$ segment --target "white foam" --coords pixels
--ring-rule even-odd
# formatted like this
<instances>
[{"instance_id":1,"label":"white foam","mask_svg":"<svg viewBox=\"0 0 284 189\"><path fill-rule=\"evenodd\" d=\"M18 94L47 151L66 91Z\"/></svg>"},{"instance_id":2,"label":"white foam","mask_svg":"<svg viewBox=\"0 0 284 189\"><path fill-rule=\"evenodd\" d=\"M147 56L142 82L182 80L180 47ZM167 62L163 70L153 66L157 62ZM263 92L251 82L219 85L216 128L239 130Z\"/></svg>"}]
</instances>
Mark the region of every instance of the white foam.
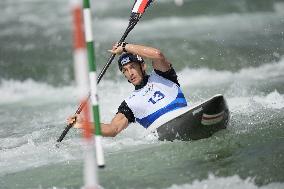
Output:
<instances>
[{"instance_id":1,"label":"white foam","mask_svg":"<svg viewBox=\"0 0 284 189\"><path fill-rule=\"evenodd\" d=\"M281 109L284 108L284 94L281 94L276 90L266 95L260 95L254 96L234 97L228 98L228 104L230 108L231 111L235 112L242 111L250 112L257 111L254 109L259 109L259 107L255 106L255 102L256 103L262 107L265 108L277 109ZM254 108L251 107L253 106Z\"/></svg>"},{"instance_id":2,"label":"white foam","mask_svg":"<svg viewBox=\"0 0 284 189\"><path fill-rule=\"evenodd\" d=\"M74 159L80 159L81 149L78 143L80 136L80 132L70 139L64 140L59 152L54 149L54 142L57 138L52 138L46 142L35 142L44 136L44 131L38 129L41 122L35 121L31 121L29 126L35 129L33 133L25 135L21 137L12 136L1 139L0 168L3 174L14 172L32 167L45 165L62 161L66 161ZM246 82L250 80L257 81L262 81L280 77L283 77L284 69L284 61L282 57L281 62L267 64L254 68L245 68L235 73L228 71L219 71L202 68L200 69L185 69L178 73L180 80L182 86L196 87L203 88L209 86L216 86L237 81L241 81ZM7 80L2 80L0 84L0 104L19 103L25 103L33 105L34 103L47 104L55 104L62 101L71 102L76 102L76 90L75 86L69 86L57 88L47 84L30 80L23 81ZM101 115L102 121L108 123L115 114L119 105L126 96L133 90L133 86L126 81L121 82L104 80L99 86ZM102 143L106 153L134 147L142 148L149 145L159 145L160 143L154 135L147 135L144 128L137 124L131 124L129 127L115 138L104 138ZM247 95L239 96L238 94L227 98L229 107L232 112L254 112L260 110L252 108L253 102L264 108L281 109L284 107L284 95L275 90L268 94ZM50 113L44 123L59 126L62 122L62 131L64 128L64 115L73 114L73 107L63 108ZM57 129L50 127L53 137L60 133L61 129ZM21 128L28 130L26 125L21 125ZM187 186L176 186L182 188ZM20 119L19 124L23 124ZM6 123L10 122L7 118Z\"/></svg>"},{"instance_id":3,"label":"white foam","mask_svg":"<svg viewBox=\"0 0 284 189\"><path fill-rule=\"evenodd\" d=\"M266 95L241 96L239 98L238 96L227 98L227 101L230 111L237 114L240 113L246 113L253 114L257 112L258 113L264 109L267 109L265 108L280 110L284 108L284 94L281 94L276 90L272 92Z\"/></svg>"},{"instance_id":4,"label":"white foam","mask_svg":"<svg viewBox=\"0 0 284 189\"><path fill-rule=\"evenodd\" d=\"M186 68L179 72L178 73L180 83L182 87L209 87L238 82L238 83L252 81L256 82L260 81L271 80L277 78L284 78L284 60L283 56L279 62L265 64L258 67L250 67L241 69L237 72L225 71L218 71L213 69L203 68L194 69ZM0 82L0 104L13 103L23 101L45 100L49 99L54 101L59 100L74 100L74 96L77 96L76 87L74 86L56 87L29 79L24 81L10 80L2 80ZM105 80L98 86L100 91L99 94L104 94L100 99L102 103L110 105L114 103L117 105L133 90L132 86L126 82L121 82ZM112 99L115 93L116 98ZM119 83L120 87L116 87Z\"/></svg>"},{"instance_id":5,"label":"white foam","mask_svg":"<svg viewBox=\"0 0 284 189\"><path fill-rule=\"evenodd\" d=\"M253 99L257 102L261 104L265 107L275 109L280 109L284 108L284 95L279 93L276 89L275 91L274 91L270 93L266 96L255 96Z\"/></svg>"},{"instance_id":6,"label":"white foam","mask_svg":"<svg viewBox=\"0 0 284 189\"><path fill-rule=\"evenodd\" d=\"M0 104L14 103L19 102L33 103L40 102L45 102L45 103L53 101L60 101L66 99L66 100L71 99L75 95L74 91L74 87L70 86L64 87L54 87L45 83L37 82L34 81L34 80L28 79L24 81L10 80L1 80L0 83ZM70 95L65 95L68 94Z\"/></svg>"},{"instance_id":7,"label":"white foam","mask_svg":"<svg viewBox=\"0 0 284 189\"><path fill-rule=\"evenodd\" d=\"M178 73L180 85L184 87L201 86L211 86L218 85L225 82L226 83L232 81L234 73L233 73L229 71L219 71L211 69L205 68L203 68L195 69L186 68L184 69Z\"/></svg>"},{"instance_id":8,"label":"white foam","mask_svg":"<svg viewBox=\"0 0 284 189\"><path fill-rule=\"evenodd\" d=\"M219 71L212 69L204 68L194 69L186 68L178 73L180 84L183 86L214 86L222 84L231 83L235 81L240 82L255 81L259 81L268 80L280 77L284 77L284 56L279 62L277 62L264 64L258 67L249 67L241 69L237 72L225 71Z\"/></svg>"},{"instance_id":9,"label":"white foam","mask_svg":"<svg viewBox=\"0 0 284 189\"><path fill-rule=\"evenodd\" d=\"M248 178L244 180L242 179L237 175L226 177L217 177L211 174L210 174L208 178L200 181L201 180L196 180L189 184L178 185L174 185L166 189L229 189L227 188L234 189L279 189L284 187L284 183L271 183L267 185L261 186L257 186L251 178Z\"/></svg>"},{"instance_id":10,"label":"white foam","mask_svg":"<svg viewBox=\"0 0 284 189\"><path fill-rule=\"evenodd\" d=\"M41 143L35 143L33 138L29 137L23 145L13 148L9 149L1 150L1 158L0 167L1 171L0 175L4 175L10 173L21 171L31 167L37 167L45 165L52 163L56 163L69 160L76 159L76 156L72 154L74 153L74 148L67 149L63 147L57 149L52 141ZM13 140L9 141L13 143ZM8 140L10 139L5 139Z\"/></svg>"},{"instance_id":11,"label":"white foam","mask_svg":"<svg viewBox=\"0 0 284 189\"><path fill-rule=\"evenodd\" d=\"M41 142L40 139L42 138L44 131L38 131L16 138L12 137L6 138L0 140L1 145L0 148L0 169L1 171L0 176L11 173L22 171L32 167L36 167L73 160L82 160L82 150L81 145L83 145L83 141L81 139L80 130L77 135L71 139L66 139L59 145L59 149L55 147L56 142L55 136L51 137L47 142ZM109 152L113 153L125 149L130 149L133 147L136 149L140 148L144 148L150 145L162 143L155 138L150 135L146 136L144 134L144 129L139 127L134 129L135 125L131 125L134 126L127 131L129 132L124 132L115 138L103 138L102 143L106 156Z\"/></svg>"},{"instance_id":12,"label":"white foam","mask_svg":"<svg viewBox=\"0 0 284 189\"><path fill-rule=\"evenodd\" d=\"M154 38L156 39L174 37L187 38L191 39L198 38L198 39L229 40L235 37L233 33L240 33L249 31L259 33L264 31L267 27L267 23L273 24L277 24L277 22L281 21L281 15L277 13L265 13L260 13L232 14L212 16L179 17L176 17L169 14L169 17L161 17L139 23L139 27L135 28L135 33L137 33L136 38L142 37L145 38L145 36L139 34L147 33L147 38ZM243 39L245 36L242 36Z\"/></svg>"}]
</instances>

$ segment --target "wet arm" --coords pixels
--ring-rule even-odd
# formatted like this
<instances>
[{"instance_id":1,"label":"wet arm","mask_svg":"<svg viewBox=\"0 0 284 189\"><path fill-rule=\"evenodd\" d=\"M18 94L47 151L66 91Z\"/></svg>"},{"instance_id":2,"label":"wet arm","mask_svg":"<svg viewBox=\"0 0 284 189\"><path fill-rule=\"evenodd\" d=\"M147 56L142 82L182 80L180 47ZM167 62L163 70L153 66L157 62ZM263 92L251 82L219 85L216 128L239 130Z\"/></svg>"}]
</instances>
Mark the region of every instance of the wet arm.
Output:
<instances>
[{"instance_id":1,"label":"wet arm","mask_svg":"<svg viewBox=\"0 0 284 189\"><path fill-rule=\"evenodd\" d=\"M158 49L151 47L144 46L140 45L128 44L125 46L125 50L133 54L137 54L142 57L145 58L151 59L152 61L152 65L154 69L164 72L168 71L171 67L171 63L167 60L163 53Z\"/></svg>"},{"instance_id":2,"label":"wet arm","mask_svg":"<svg viewBox=\"0 0 284 189\"><path fill-rule=\"evenodd\" d=\"M107 124L102 123L101 126L102 135L106 137L114 137L124 129L128 126L128 120L123 113L119 113L112 119L111 123Z\"/></svg>"},{"instance_id":3,"label":"wet arm","mask_svg":"<svg viewBox=\"0 0 284 189\"><path fill-rule=\"evenodd\" d=\"M124 129L128 126L128 120L125 116L125 115L121 113L117 113L115 116L109 124L101 123L101 128L102 136L109 137L114 137ZM74 126L72 127L79 128L83 128L83 122L82 118L78 115L76 115L68 118L67 121L68 124L74 124ZM91 123L92 125L94 124L92 123Z\"/></svg>"}]
</instances>

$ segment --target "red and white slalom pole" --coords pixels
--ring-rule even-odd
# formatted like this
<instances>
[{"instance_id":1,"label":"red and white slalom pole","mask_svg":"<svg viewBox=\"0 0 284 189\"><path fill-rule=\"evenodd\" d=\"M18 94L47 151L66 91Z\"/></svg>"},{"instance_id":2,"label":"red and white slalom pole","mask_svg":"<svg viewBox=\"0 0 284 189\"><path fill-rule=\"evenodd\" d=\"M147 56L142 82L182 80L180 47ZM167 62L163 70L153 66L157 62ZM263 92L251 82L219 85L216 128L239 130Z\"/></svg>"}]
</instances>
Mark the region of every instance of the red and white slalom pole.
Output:
<instances>
[{"instance_id":1,"label":"red and white slalom pole","mask_svg":"<svg viewBox=\"0 0 284 189\"><path fill-rule=\"evenodd\" d=\"M81 1L77 0L71 0L72 10L73 24L73 28L74 56L74 60L75 76L79 92L79 96L81 103L85 102L88 95L89 87L88 66L86 48L84 36L83 17L82 6ZM93 131L90 119L89 104L87 104L84 108L82 113L84 122L83 124L83 128L84 146L83 144L85 158L84 161L84 181L85 185L84 188L89 189L97 189L99 185L97 177L97 167L95 157Z\"/></svg>"},{"instance_id":2,"label":"red and white slalom pole","mask_svg":"<svg viewBox=\"0 0 284 189\"><path fill-rule=\"evenodd\" d=\"M82 4L80 0L71 0L72 13L73 25L73 43L74 51L73 55L74 59L74 69L76 82L78 87L83 87L81 86L87 85L86 87L88 87L88 82L89 82L88 75L88 66L87 57L86 46L84 36L83 14L82 11Z\"/></svg>"}]
</instances>

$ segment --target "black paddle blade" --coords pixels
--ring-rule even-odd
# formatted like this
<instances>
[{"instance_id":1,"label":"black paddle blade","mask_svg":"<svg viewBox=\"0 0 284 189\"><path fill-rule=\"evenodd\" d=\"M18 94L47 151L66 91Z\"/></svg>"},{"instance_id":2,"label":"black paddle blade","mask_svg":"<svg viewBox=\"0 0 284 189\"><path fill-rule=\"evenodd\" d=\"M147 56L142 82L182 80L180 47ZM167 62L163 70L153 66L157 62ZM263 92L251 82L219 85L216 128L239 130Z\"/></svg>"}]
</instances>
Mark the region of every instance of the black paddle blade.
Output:
<instances>
[{"instance_id":1,"label":"black paddle blade","mask_svg":"<svg viewBox=\"0 0 284 189\"><path fill-rule=\"evenodd\" d=\"M132 12L130 16L129 21L131 23L137 23L138 22L142 15L141 14Z\"/></svg>"}]
</instances>

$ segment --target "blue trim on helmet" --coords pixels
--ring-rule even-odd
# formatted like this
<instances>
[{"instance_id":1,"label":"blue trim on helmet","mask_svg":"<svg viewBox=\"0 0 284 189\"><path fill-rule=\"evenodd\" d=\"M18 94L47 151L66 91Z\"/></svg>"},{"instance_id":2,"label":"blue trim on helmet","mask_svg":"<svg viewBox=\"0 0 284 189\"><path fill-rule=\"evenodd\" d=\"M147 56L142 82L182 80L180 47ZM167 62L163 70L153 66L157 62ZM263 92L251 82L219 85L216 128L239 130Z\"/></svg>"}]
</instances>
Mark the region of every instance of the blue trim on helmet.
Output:
<instances>
[{"instance_id":1,"label":"blue trim on helmet","mask_svg":"<svg viewBox=\"0 0 284 189\"><path fill-rule=\"evenodd\" d=\"M118 64L120 70L122 70L122 66L131 62L136 62L141 64L145 62L144 61L142 57L138 55L129 53L125 53L123 54L119 57Z\"/></svg>"}]
</instances>

